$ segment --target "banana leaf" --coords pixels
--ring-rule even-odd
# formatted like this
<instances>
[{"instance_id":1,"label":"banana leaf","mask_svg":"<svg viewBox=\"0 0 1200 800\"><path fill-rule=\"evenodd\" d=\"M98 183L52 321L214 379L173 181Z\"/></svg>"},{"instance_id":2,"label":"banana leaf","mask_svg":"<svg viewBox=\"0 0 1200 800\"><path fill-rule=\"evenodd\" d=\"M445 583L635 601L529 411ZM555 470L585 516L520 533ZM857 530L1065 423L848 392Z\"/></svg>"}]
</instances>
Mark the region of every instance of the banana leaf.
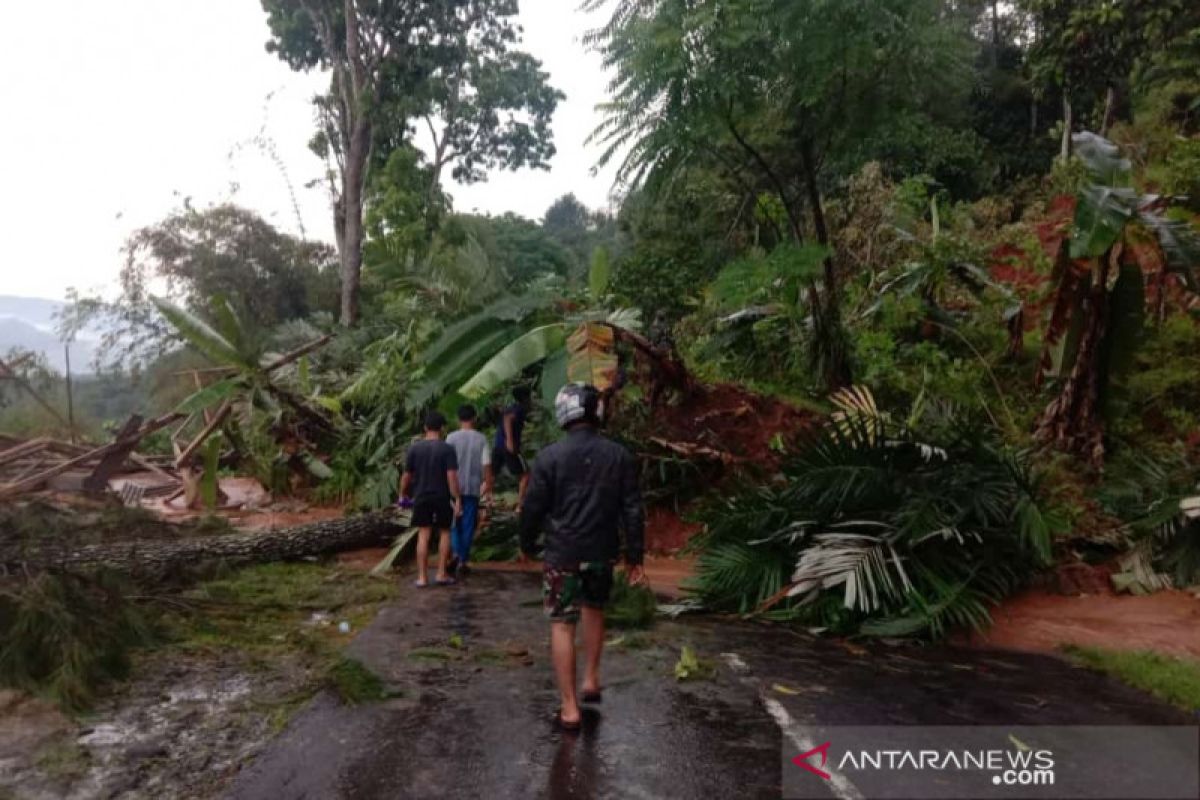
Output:
<instances>
[{"instance_id":1,"label":"banana leaf","mask_svg":"<svg viewBox=\"0 0 1200 800\"><path fill-rule=\"evenodd\" d=\"M552 353L547 359L542 371L540 382L542 401L545 408L552 410L558 392L568 381L568 365L569 355L565 349Z\"/></svg>"},{"instance_id":2,"label":"banana leaf","mask_svg":"<svg viewBox=\"0 0 1200 800\"><path fill-rule=\"evenodd\" d=\"M1106 186L1119 187L1130 186L1133 166L1130 161L1120 156L1120 147L1093 132L1081 132L1072 136L1075 154L1082 162L1093 180Z\"/></svg>"},{"instance_id":3,"label":"banana leaf","mask_svg":"<svg viewBox=\"0 0 1200 800\"><path fill-rule=\"evenodd\" d=\"M383 559L370 571L370 575L381 576L390 571L405 548L414 538L417 533L417 528L411 528L398 535L392 547ZM398 520L401 524L408 524L407 520L402 521Z\"/></svg>"},{"instance_id":4,"label":"banana leaf","mask_svg":"<svg viewBox=\"0 0 1200 800\"><path fill-rule=\"evenodd\" d=\"M569 355L567 370L568 381L590 383L601 391L611 388L615 381L618 365L614 332L610 326L599 323L586 322L577 327L567 340L567 348Z\"/></svg>"},{"instance_id":5,"label":"banana leaf","mask_svg":"<svg viewBox=\"0 0 1200 800\"><path fill-rule=\"evenodd\" d=\"M518 376L527 368L541 361L565 344L565 330L561 322L532 329L510 343L494 356L472 377L460 387L459 393L468 398L475 399L494 391Z\"/></svg>"},{"instance_id":6,"label":"banana leaf","mask_svg":"<svg viewBox=\"0 0 1200 800\"><path fill-rule=\"evenodd\" d=\"M406 398L406 404L410 410L419 409L456 382L467 378L473 369L479 369L481 362L500 348L520 330L517 326L506 323L495 323L498 327L486 333L481 332L478 339L460 342L461 349L444 351L440 360L427 363L423 379L410 390Z\"/></svg>"},{"instance_id":7,"label":"banana leaf","mask_svg":"<svg viewBox=\"0 0 1200 800\"><path fill-rule=\"evenodd\" d=\"M1100 257L1117 242L1138 208L1139 196L1131 189L1097 185L1088 185L1080 191L1075 216L1074 229L1070 244L1070 257L1075 259Z\"/></svg>"},{"instance_id":8,"label":"banana leaf","mask_svg":"<svg viewBox=\"0 0 1200 800\"><path fill-rule=\"evenodd\" d=\"M215 382L196 391L180 403L176 410L184 414L191 414L213 406L230 397L245 387L242 380L238 378L227 378Z\"/></svg>"},{"instance_id":9,"label":"banana leaf","mask_svg":"<svg viewBox=\"0 0 1200 800\"><path fill-rule=\"evenodd\" d=\"M210 359L221 365L238 367L248 370L254 370L254 366L242 356L234 345L202 319L189 311L163 298L154 297L150 299L181 337Z\"/></svg>"},{"instance_id":10,"label":"banana leaf","mask_svg":"<svg viewBox=\"0 0 1200 800\"><path fill-rule=\"evenodd\" d=\"M610 283L611 275L610 263L607 250L602 247L596 247L592 254L589 272L589 295L593 304L599 304L603 299Z\"/></svg>"},{"instance_id":11,"label":"banana leaf","mask_svg":"<svg viewBox=\"0 0 1200 800\"><path fill-rule=\"evenodd\" d=\"M1180 274L1191 292L1200 292L1200 282L1197 278L1197 271L1200 267L1200 235L1194 226L1183 220L1175 220L1153 213L1142 212L1139 220L1154 233L1165 257L1167 265L1171 270Z\"/></svg>"}]
</instances>

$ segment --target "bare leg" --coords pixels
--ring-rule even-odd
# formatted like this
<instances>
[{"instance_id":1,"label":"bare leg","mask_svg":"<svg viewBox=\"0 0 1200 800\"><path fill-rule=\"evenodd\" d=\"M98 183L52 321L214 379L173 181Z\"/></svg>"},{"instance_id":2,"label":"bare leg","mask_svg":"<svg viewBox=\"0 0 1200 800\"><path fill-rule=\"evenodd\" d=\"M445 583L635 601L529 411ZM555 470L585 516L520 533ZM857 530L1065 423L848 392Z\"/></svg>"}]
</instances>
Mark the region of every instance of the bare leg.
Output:
<instances>
[{"instance_id":1,"label":"bare leg","mask_svg":"<svg viewBox=\"0 0 1200 800\"><path fill-rule=\"evenodd\" d=\"M439 533L439 539L437 579L444 580L448 578L448 565L450 553L450 539L449 530L443 528Z\"/></svg>"},{"instance_id":2,"label":"bare leg","mask_svg":"<svg viewBox=\"0 0 1200 800\"><path fill-rule=\"evenodd\" d=\"M605 633L605 622L603 609L582 606L583 636L585 655L585 672L582 687L583 692L598 692L601 688L599 677L599 669Z\"/></svg>"},{"instance_id":3,"label":"bare leg","mask_svg":"<svg viewBox=\"0 0 1200 800\"><path fill-rule=\"evenodd\" d=\"M551 625L551 652L555 675L561 698L560 712L563 722L570 724L581 719L576 690L575 623L553 621Z\"/></svg>"},{"instance_id":4,"label":"bare leg","mask_svg":"<svg viewBox=\"0 0 1200 800\"><path fill-rule=\"evenodd\" d=\"M428 583L427 565L429 552L429 544L432 530L428 527L419 528L416 553L416 563L418 575L418 583L422 585Z\"/></svg>"}]
</instances>

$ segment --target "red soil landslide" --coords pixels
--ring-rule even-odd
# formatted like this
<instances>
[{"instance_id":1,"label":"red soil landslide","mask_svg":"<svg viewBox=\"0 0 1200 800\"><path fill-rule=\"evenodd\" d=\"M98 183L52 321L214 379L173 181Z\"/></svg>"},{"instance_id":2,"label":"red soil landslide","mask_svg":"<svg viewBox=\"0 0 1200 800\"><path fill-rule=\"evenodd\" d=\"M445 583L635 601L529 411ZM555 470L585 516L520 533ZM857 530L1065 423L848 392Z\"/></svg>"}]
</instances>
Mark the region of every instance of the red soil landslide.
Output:
<instances>
[{"instance_id":1,"label":"red soil landslide","mask_svg":"<svg viewBox=\"0 0 1200 800\"><path fill-rule=\"evenodd\" d=\"M812 424L816 417L814 413L799 409L774 397L756 394L734 384L712 384L699 387L678 406L664 410L655 416L656 435L666 440L694 445L728 453L743 462L772 467L778 463L778 454L771 446L777 436L787 443Z\"/></svg>"},{"instance_id":2,"label":"red soil landslide","mask_svg":"<svg viewBox=\"0 0 1200 800\"><path fill-rule=\"evenodd\" d=\"M1127 651L1146 650L1171 655L1200 659L1200 599L1184 591L1166 591L1144 596L1105 594L1066 596L1041 590L1031 590L1008 599L992 612L994 625L983 634L973 634L969 640L972 645L1024 651L1055 653L1065 644Z\"/></svg>"},{"instance_id":3,"label":"red soil landslide","mask_svg":"<svg viewBox=\"0 0 1200 800\"><path fill-rule=\"evenodd\" d=\"M684 521L678 514L668 508L656 507L648 509L646 521L645 538L645 547L648 552L659 554L675 552L681 548L701 529L701 525Z\"/></svg>"}]
</instances>

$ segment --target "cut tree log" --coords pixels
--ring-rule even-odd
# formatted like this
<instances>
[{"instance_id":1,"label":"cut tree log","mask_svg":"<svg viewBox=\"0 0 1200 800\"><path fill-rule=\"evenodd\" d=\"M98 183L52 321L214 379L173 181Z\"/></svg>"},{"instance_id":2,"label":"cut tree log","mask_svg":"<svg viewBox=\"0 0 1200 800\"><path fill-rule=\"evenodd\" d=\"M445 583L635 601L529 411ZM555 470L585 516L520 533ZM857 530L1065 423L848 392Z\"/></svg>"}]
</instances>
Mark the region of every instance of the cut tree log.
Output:
<instances>
[{"instance_id":1,"label":"cut tree log","mask_svg":"<svg viewBox=\"0 0 1200 800\"><path fill-rule=\"evenodd\" d=\"M204 562L220 562L232 566L275 561L291 561L348 550L389 544L407 524L408 516L390 509L377 512L270 531L175 539L156 539L73 546L65 541L0 544L0 567L12 571L26 570L51 572L89 570L105 568L124 572L143 580L163 580Z\"/></svg>"}]
</instances>

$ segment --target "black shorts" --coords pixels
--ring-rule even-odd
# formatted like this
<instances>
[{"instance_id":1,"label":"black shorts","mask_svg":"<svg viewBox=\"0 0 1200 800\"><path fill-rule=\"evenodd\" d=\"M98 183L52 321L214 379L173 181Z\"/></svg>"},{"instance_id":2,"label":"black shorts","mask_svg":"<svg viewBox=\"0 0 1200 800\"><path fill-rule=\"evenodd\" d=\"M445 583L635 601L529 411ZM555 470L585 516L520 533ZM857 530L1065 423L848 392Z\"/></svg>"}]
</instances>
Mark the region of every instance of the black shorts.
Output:
<instances>
[{"instance_id":1,"label":"black shorts","mask_svg":"<svg viewBox=\"0 0 1200 800\"><path fill-rule=\"evenodd\" d=\"M411 523L414 527L424 528L429 527L446 530L450 529L454 520L454 509L450 499L419 499L414 502Z\"/></svg>"},{"instance_id":2,"label":"black shorts","mask_svg":"<svg viewBox=\"0 0 1200 800\"><path fill-rule=\"evenodd\" d=\"M506 470L515 477L519 477L525 475L528 471L528 466L524 458L520 454L510 452L506 449L501 451L498 457L498 470Z\"/></svg>"}]
</instances>

